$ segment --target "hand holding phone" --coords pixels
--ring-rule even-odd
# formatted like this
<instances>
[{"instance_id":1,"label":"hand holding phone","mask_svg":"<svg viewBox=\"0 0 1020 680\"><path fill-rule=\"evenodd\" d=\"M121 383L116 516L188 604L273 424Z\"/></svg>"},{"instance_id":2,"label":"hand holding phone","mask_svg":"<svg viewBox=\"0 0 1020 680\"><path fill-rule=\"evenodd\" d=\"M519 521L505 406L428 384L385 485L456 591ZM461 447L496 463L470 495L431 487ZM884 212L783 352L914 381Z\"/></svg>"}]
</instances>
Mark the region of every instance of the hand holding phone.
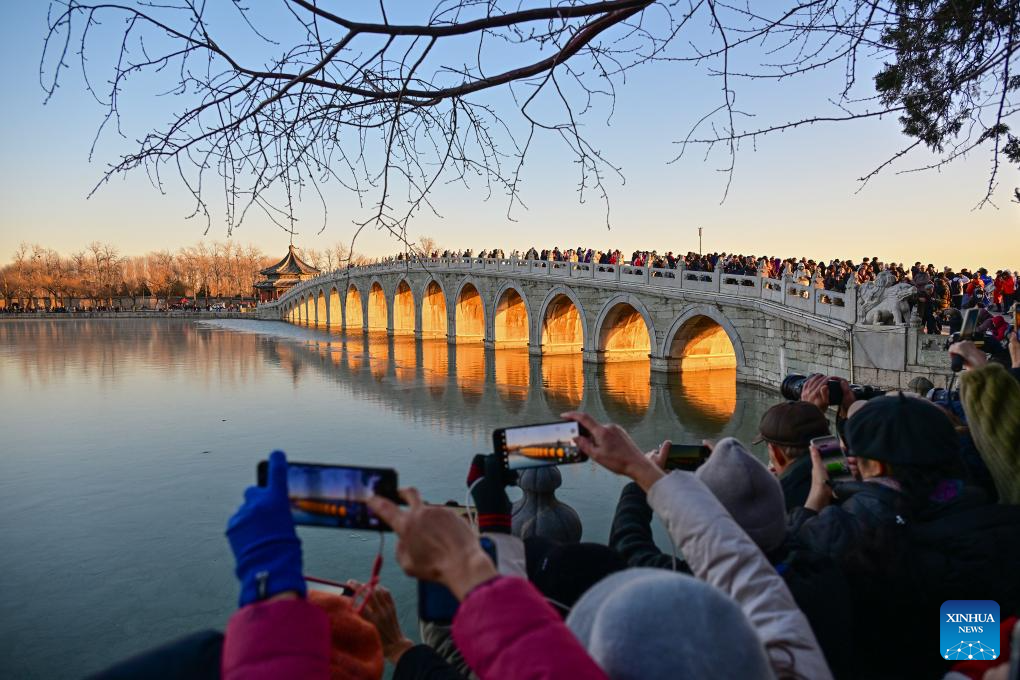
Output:
<instances>
[{"instance_id":1,"label":"hand holding phone","mask_svg":"<svg viewBox=\"0 0 1020 680\"><path fill-rule=\"evenodd\" d=\"M707 445L687 444L677 444L673 443L670 447L666 460L665 470L682 470L693 472L706 462L711 454L711 450Z\"/></svg>"},{"instance_id":2,"label":"hand holding phone","mask_svg":"<svg viewBox=\"0 0 1020 680\"><path fill-rule=\"evenodd\" d=\"M507 469L512 470L584 462L588 458L577 448L576 439L580 436L587 436L587 430L577 422L572 420L497 429L493 433L494 452L503 457Z\"/></svg>"},{"instance_id":3,"label":"hand holding phone","mask_svg":"<svg viewBox=\"0 0 1020 680\"><path fill-rule=\"evenodd\" d=\"M854 477L845 454L842 449L838 437L833 435L811 439L810 444L819 451L822 463L828 474L830 483L834 484L854 481Z\"/></svg>"},{"instance_id":4,"label":"hand holding phone","mask_svg":"<svg viewBox=\"0 0 1020 680\"><path fill-rule=\"evenodd\" d=\"M447 625L451 624L459 606L459 602L452 592L445 586L434 581L418 580L419 618L423 621ZM496 546L492 540L483 536L479 541L483 550L490 558L495 566L497 562Z\"/></svg>"},{"instance_id":5,"label":"hand holding phone","mask_svg":"<svg viewBox=\"0 0 1020 680\"><path fill-rule=\"evenodd\" d=\"M404 511L391 501L378 496L369 499L368 506L398 534L397 558L401 567L408 576L437 581L447 586L459 600L464 598L472 589L496 576L498 572L479 545L477 534L462 520L444 508L425 506L416 488L401 489L401 497L408 502L409 509Z\"/></svg>"},{"instance_id":6,"label":"hand holding phone","mask_svg":"<svg viewBox=\"0 0 1020 680\"><path fill-rule=\"evenodd\" d=\"M390 531L389 527L367 507L366 501L377 494L397 502L397 475L395 470L387 468L357 467L291 462L287 465L286 476L287 496L294 524L300 525L381 531ZM268 486L268 461L261 461L257 469L258 486L263 487Z\"/></svg>"}]
</instances>

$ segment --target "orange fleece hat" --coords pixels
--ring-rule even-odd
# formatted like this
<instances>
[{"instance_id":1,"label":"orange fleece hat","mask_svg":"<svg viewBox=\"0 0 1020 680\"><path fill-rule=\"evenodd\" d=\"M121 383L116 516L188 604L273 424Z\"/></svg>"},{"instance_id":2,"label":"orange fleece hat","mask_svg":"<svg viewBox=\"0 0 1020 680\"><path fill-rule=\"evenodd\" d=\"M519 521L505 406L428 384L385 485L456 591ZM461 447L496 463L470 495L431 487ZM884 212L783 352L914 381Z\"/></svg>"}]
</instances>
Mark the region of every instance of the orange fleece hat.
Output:
<instances>
[{"instance_id":1,"label":"orange fleece hat","mask_svg":"<svg viewBox=\"0 0 1020 680\"><path fill-rule=\"evenodd\" d=\"M335 594L312 590L308 590L307 599L325 611L330 620L331 632L331 656L330 660L331 676L334 680L380 680L384 666L380 636L375 626L365 619L354 610L351 599Z\"/></svg>"}]
</instances>

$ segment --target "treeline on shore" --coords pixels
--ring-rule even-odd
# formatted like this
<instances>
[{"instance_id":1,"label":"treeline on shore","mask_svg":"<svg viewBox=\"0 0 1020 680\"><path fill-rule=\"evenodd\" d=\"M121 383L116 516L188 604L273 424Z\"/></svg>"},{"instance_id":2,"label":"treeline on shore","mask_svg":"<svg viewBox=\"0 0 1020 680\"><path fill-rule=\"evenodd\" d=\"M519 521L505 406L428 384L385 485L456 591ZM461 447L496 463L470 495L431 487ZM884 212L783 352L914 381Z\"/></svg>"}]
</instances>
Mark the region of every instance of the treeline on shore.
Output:
<instances>
[{"instance_id":1,"label":"treeline on shore","mask_svg":"<svg viewBox=\"0 0 1020 680\"><path fill-rule=\"evenodd\" d=\"M111 308L120 307L141 308L148 301L158 307L169 307L172 300L187 298L208 306L213 299L250 300L261 270L277 262L282 255L269 256L256 246L230 242L203 242L175 250L158 250L135 256L123 255L115 245L94 241L84 248L66 255L44 245L23 243L18 246L9 262L0 267L0 292L4 309ZM348 248L341 243L324 250L307 249L300 252L302 258L313 266L326 271L345 265L367 263L368 259L359 255L350 256Z\"/></svg>"}]
</instances>

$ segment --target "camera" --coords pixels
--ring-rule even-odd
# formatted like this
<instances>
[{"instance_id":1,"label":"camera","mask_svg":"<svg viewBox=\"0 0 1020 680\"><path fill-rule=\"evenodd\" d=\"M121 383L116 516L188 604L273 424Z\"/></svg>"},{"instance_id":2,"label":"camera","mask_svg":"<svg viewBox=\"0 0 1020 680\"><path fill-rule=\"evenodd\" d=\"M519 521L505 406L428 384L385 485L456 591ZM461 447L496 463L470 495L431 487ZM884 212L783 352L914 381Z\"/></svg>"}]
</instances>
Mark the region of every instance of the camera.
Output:
<instances>
[{"instance_id":1,"label":"camera","mask_svg":"<svg viewBox=\"0 0 1020 680\"><path fill-rule=\"evenodd\" d=\"M790 374L781 383L780 391L785 398L791 401L800 401L803 386L809 376L798 374ZM874 386L851 384L850 389L856 400L867 400L885 394L885 391ZM827 383L829 405L838 407L843 401L843 392L841 384L838 380L830 379Z\"/></svg>"}]
</instances>

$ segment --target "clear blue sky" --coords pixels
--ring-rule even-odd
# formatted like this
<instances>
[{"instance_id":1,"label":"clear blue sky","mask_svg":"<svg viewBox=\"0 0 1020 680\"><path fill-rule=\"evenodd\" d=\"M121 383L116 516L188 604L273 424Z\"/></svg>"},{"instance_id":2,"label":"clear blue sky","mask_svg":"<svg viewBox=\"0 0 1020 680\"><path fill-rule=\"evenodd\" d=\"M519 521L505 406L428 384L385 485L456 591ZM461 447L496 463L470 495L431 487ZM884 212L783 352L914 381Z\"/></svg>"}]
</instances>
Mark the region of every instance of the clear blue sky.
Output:
<instances>
[{"instance_id":1,"label":"clear blue sky","mask_svg":"<svg viewBox=\"0 0 1020 680\"><path fill-rule=\"evenodd\" d=\"M529 161L522 196L529 209L513 211L516 222L506 221L506 202L500 195L486 201L484 187L443 186L434 197L442 219L425 212L413 222L412 233L432 235L444 246L518 248L579 245L683 251L697 247L697 226L703 226L705 249L829 258L874 256L911 263L916 260L956 266L1020 267L1020 209L1008 196L1020 180L1016 168L1004 168L996 200L1000 208L972 209L983 194L990 160L982 152L936 173L879 176L857 195L857 180L903 143L894 119L814 127L768 137L741 150L728 200L720 206L726 178L718 172L723 157L703 162L698 152L668 165L691 124L719 102L719 83L699 67L662 64L636 69L620 88L611 125L606 123L606 111L585 117L586 131L626 176L626 186L609 178L613 229L607 233L602 206L596 201L577 203L575 163L557 139L541 136ZM84 91L78 72L68 71L55 98L45 107L37 76L48 2L5 3L0 12L0 47L3 58L2 159L0 177L0 260L6 260L19 241L39 242L67 253L95 239L115 243L126 255L226 237L225 227L216 215L208 237L203 221L183 219L192 209L183 186L171 180L164 196L151 186L143 172L113 182L86 201L86 195L126 142L107 134L90 164L87 151L104 110ZM833 110L826 100L837 91L838 72L782 83L739 85L738 104L765 124ZM320 248L351 238L351 221L367 214L336 184L330 190L330 221L322 235L311 217L294 241L302 247ZM124 132L133 140L182 104L149 97L129 103ZM289 237L261 215L254 215L233 238L275 255L284 252ZM357 243L360 252L377 256L398 249L390 237L378 232L364 234ZM221 25L221 40L232 38L230 24ZM929 158L923 153L913 157L917 165Z\"/></svg>"}]
</instances>

